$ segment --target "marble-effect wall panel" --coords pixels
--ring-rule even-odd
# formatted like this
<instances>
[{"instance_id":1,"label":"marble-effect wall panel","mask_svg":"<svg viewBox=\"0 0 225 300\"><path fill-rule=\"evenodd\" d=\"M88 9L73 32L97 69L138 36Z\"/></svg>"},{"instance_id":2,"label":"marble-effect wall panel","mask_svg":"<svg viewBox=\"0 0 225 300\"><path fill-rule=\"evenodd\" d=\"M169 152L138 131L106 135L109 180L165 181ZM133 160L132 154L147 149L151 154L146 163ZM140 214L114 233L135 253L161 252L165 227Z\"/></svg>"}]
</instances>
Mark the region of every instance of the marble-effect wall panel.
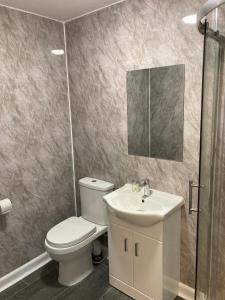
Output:
<instances>
[{"instance_id":1,"label":"marble-effect wall panel","mask_svg":"<svg viewBox=\"0 0 225 300\"><path fill-rule=\"evenodd\" d=\"M188 216L188 179L198 180L199 148L199 132L201 101L201 79L203 40L196 27L182 23L182 17L197 11L204 1L186 0L163 1L143 0L128 0L119 4L70 22L66 24L68 52L70 86L75 158L75 168L77 180L83 176L91 176L113 182L118 187L131 179L149 177L154 188L183 196L185 200L185 207L182 211L181 271L181 281L189 285L194 285L196 226L196 215ZM184 162L176 162L128 155L127 130L126 72L130 70L157 67L178 64L185 64L186 76L185 83L184 114Z\"/></svg>"},{"instance_id":2,"label":"marble-effect wall panel","mask_svg":"<svg viewBox=\"0 0 225 300\"><path fill-rule=\"evenodd\" d=\"M0 276L4 275L44 252L44 241L47 231L54 225L65 218L74 214L74 203L70 130L66 74L65 56L55 56L51 54L51 49L64 49L63 24L54 21L9 9L0 6L0 93L0 198L10 198L14 207L9 215L0 218Z\"/></svg>"}]
</instances>

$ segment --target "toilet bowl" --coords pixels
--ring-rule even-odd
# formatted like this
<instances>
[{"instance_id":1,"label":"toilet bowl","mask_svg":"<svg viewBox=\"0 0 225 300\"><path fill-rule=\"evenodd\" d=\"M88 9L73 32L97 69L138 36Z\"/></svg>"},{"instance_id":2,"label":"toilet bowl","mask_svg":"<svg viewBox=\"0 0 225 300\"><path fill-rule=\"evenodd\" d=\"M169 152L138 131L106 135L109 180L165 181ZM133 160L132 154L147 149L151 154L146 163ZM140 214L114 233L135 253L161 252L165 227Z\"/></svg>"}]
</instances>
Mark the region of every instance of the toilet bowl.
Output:
<instances>
[{"instance_id":1,"label":"toilet bowl","mask_svg":"<svg viewBox=\"0 0 225 300\"><path fill-rule=\"evenodd\" d=\"M92 246L91 242L93 241L107 231L107 226L98 225L93 223L86 220L81 217L71 217L60 223L54 227L49 231L45 240L45 244L46 250L49 254L52 259L59 262L59 276L58 281L63 285L70 286L78 283L81 281L91 273L93 269L92 258L91 254L92 250Z\"/></svg>"},{"instance_id":2,"label":"toilet bowl","mask_svg":"<svg viewBox=\"0 0 225 300\"><path fill-rule=\"evenodd\" d=\"M87 177L79 180L80 188L82 217L71 217L54 226L47 234L45 241L45 246L46 250L52 259L59 262L59 273L58 280L62 285L69 286L74 285L80 282L85 278L93 271L92 256L92 242L107 231L107 215L106 206L102 198L107 193L113 190L113 184L103 181Z\"/></svg>"}]
</instances>

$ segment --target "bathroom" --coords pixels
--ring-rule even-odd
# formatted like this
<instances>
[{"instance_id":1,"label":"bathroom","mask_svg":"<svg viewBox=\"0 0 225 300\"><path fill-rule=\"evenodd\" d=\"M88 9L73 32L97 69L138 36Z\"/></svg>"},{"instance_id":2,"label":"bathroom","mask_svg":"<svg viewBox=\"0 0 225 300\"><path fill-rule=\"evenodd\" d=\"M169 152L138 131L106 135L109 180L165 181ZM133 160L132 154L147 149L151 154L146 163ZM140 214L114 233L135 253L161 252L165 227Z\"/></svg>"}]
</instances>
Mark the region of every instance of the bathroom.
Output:
<instances>
[{"instance_id":1,"label":"bathroom","mask_svg":"<svg viewBox=\"0 0 225 300\"><path fill-rule=\"evenodd\" d=\"M56 1L0 0L0 105L0 201L0 299L58 299L70 299L105 300L109 299L166 300L174 299L225 300L225 244L224 240L225 214L223 203L225 192L224 176L225 168L224 146L225 142L223 73L225 0L128 0L120 1L110 0ZM173 211L152 225L157 227L160 223L164 229L169 217L176 216L167 237L174 247L165 257L159 257L154 269L150 264L149 269L161 272L168 263L170 271L176 269L175 291L166 297L164 278L154 284L160 292L155 294L112 279L114 247L110 240L112 236L111 216L113 212L112 195L126 187L130 187L127 207L136 201L136 196L144 193L140 199L147 205L154 193L168 197L168 203L175 199L180 203ZM102 262L93 266L89 263L87 276L71 284L60 281L59 258L55 258L46 242L53 229L66 220L77 220L81 215L90 226L88 253L90 257L93 244L103 252ZM125 214L128 228L120 222L123 216L118 217L118 228L126 227L134 237L133 229L141 226L140 236L146 236L147 225L143 223L145 213L140 211L135 214ZM106 224L85 218L85 208L91 213L107 213ZM76 262L70 262L67 267L84 275L83 253ZM138 277L145 286L151 286L157 276L148 277L143 268ZM62 228L59 238L67 238L70 232L82 235L80 222L72 231ZM154 123L151 109L153 103L158 114ZM124 249L130 249L130 240L124 238ZM146 245L145 250L149 253L149 265L154 256ZM168 243L156 238L162 247ZM83 205L89 198L94 202L89 205ZM140 99L136 106L132 101L135 97ZM171 156L167 149L177 150ZM129 270L121 265L121 272ZM162 77L160 72L171 75ZM146 97L148 102L139 102ZM166 98L171 102L161 103ZM172 126L170 116L174 116ZM158 140L154 145L153 137ZM142 80L138 87L138 78Z\"/></svg>"}]
</instances>

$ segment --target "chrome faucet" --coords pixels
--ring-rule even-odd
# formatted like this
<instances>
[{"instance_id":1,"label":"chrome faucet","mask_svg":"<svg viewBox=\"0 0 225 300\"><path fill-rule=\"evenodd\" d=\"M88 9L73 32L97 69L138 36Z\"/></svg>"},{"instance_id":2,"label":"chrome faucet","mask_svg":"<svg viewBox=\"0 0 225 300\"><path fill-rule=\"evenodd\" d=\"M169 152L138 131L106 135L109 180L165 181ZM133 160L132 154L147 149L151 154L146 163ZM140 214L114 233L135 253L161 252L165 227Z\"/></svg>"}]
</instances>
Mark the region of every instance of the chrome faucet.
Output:
<instances>
[{"instance_id":1,"label":"chrome faucet","mask_svg":"<svg viewBox=\"0 0 225 300\"><path fill-rule=\"evenodd\" d=\"M142 185L144 189L144 193L143 198L145 198L149 197L152 193L150 186L150 180L149 178L146 178L143 180L143 184Z\"/></svg>"}]
</instances>

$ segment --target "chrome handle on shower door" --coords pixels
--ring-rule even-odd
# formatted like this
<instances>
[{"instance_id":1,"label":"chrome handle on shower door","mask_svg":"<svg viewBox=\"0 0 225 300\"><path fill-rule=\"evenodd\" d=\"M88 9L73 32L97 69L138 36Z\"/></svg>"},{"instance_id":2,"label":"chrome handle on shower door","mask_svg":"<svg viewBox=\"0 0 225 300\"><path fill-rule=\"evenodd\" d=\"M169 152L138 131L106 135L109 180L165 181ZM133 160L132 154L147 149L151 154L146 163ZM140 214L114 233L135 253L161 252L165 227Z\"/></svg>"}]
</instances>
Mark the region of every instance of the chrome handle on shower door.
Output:
<instances>
[{"instance_id":1,"label":"chrome handle on shower door","mask_svg":"<svg viewBox=\"0 0 225 300\"><path fill-rule=\"evenodd\" d=\"M194 208L192 207L193 203L193 192L192 194L193 188L199 188L200 186L192 181L191 179L189 182L189 215L190 215L194 212L198 212L198 208Z\"/></svg>"}]
</instances>

